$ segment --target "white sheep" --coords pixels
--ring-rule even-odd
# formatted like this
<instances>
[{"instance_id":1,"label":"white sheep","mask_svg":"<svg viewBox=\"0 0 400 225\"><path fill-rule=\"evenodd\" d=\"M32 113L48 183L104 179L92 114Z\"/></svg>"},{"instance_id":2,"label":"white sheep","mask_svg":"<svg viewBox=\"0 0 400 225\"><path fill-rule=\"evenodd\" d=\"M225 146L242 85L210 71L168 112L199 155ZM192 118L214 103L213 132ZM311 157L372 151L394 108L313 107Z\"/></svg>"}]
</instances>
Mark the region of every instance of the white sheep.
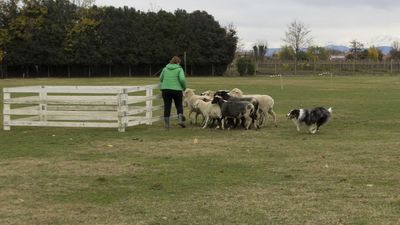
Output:
<instances>
[{"instance_id":1,"label":"white sheep","mask_svg":"<svg viewBox=\"0 0 400 225\"><path fill-rule=\"evenodd\" d=\"M199 109L205 118L203 129L206 128L211 118L212 119L221 119L222 115L221 114L221 109L219 105L215 104L211 104L211 102L210 101L206 102L200 99L196 101L194 105L197 109Z\"/></svg>"},{"instance_id":2,"label":"white sheep","mask_svg":"<svg viewBox=\"0 0 400 225\"><path fill-rule=\"evenodd\" d=\"M201 96L205 96L209 98L209 99L213 99L215 92L216 91L208 90L206 92L205 90L202 94L201 92Z\"/></svg>"},{"instance_id":3,"label":"white sheep","mask_svg":"<svg viewBox=\"0 0 400 225\"><path fill-rule=\"evenodd\" d=\"M257 94L251 95L243 95L243 93L240 89L236 88L234 88L228 93L232 96L239 97L253 97L257 99L259 103L259 107L261 116L259 121L259 125L262 126L266 120L267 114L267 113L271 115L273 119L275 127L277 126L276 115L274 111L273 112L274 101L272 97L268 95L261 95Z\"/></svg>"},{"instance_id":4,"label":"white sheep","mask_svg":"<svg viewBox=\"0 0 400 225\"><path fill-rule=\"evenodd\" d=\"M192 123L192 120L191 115L193 112L196 113L195 120L195 124L197 124L197 118L199 114L203 115L203 119L205 118L204 116L199 109L194 106L194 103L198 100L211 101L209 100L212 100L205 96L196 95L194 91L196 90L194 89L187 88L184 92L184 105L188 107L189 109L189 115L190 123Z\"/></svg>"}]
</instances>

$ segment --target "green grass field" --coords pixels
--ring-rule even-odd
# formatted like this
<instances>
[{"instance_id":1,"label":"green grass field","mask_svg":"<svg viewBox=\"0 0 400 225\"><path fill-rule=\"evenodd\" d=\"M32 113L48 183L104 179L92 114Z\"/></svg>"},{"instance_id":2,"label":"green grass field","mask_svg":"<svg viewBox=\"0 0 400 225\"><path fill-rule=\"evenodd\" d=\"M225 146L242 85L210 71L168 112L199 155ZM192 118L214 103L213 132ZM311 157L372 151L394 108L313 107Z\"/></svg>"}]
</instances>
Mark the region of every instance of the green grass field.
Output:
<instances>
[{"instance_id":1,"label":"green grass field","mask_svg":"<svg viewBox=\"0 0 400 225\"><path fill-rule=\"evenodd\" d=\"M189 126L185 129L178 128L176 121L168 132L163 129L161 123L128 128L126 133L119 133L116 129L12 127L11 131L0 130L0 224L221 224L400 224L400 76L375 76L335 77L309 76L305 77L283 77L283 90L280 78L262 77L240 78L187 78L188 86L199 91L207 90L240 88L246 93L270 94L275 100L275 111L278 116L278 129L270 124L260 130L236 130L226 131ZM334 111L332 119L315 135L308 134L305 129L298 133L292 122L286 120L285 115L291 108L298 107L310 108L315 106L332 106ZM157 78L115 78L111 79L66 79L0 80L0 87L39 85L136 85L157 83Z\"/></svg>"}]
</instances>

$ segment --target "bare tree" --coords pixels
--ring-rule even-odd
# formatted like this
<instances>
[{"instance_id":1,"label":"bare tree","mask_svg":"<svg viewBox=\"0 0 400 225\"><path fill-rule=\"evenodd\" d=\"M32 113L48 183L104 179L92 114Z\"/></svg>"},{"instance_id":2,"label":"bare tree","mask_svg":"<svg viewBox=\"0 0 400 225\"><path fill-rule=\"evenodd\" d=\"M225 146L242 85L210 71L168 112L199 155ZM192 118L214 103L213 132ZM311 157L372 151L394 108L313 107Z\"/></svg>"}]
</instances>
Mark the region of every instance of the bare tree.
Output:
<instances>
[{"instance_id":1,"label":"bare tree","mask_svg":"<svg viewBox=\"0 0 400 225\"><path fill-rule=\"evenodd\" d=\"M400 51L400 41L397 41L397 40L392 43L392 48L397 51Z\"/></svg>"},{"instance_id":2,"label":"bare tree","mask_svg":"<svg viewBox=\"0 0 400 225\"><path fill-rule=\"evenodd\" d=\"M311 38L310 35L311 30L303 23L299 21L295 20L288 25L288 29L285 33L285 37L283 40L288 46L292 47L294 51L296 56L295 58L297 59L297 56L300 50L307 47L311 44L312 40L312 36Z\"/></svg>"},{"instance_id":3,"label":"bare tree","mask_svg":"<svg viewBox=\"0 0 400 225\"><path fill-rule=\"evenodd\" d=\"M162 8L154 2L150 2L149 5L149 7L148 11L151 12L160 12L158 11L162 10Z\"/></svg>"},{"instance_id":4,"label":"bare tree","mask_svg":"<svg viewBox=\"0 0 400 225\"><path fill-rule=\"evenodd\" d=\"M283 40L285 43L293 49L295 55L294 72L296 76L297 74L297 61L299 53L303 47L304 48L305 48L312 43L312 37L310 37L310 33L311 31L305 24L300 21L295 20L288 25L288 29L285 33L285 37Z\"/></svg>"},{"instance_id":5,"label":"bare tree","mask_svg":"<svg viewBox=\"0 0 400 225\"><path fill-rule=\"evenodd\" d=\"M390 52L390 56L392 60L396 60L400 59L400 41L394 41L392 45L392 50Z\"/></svg>"},{"instance_id":6,"label":"bare tree","mask_svg":"<svg viewBox=\"0 0 400 225\"><path fill-rule=\"evenodd\" d=\"M357 60L359 55L363 49L365 45L360 42L356 40L352 40L350 43L350 51L353 55L354 59Z\"/></svg>"},{"instance_id":7,"label":"bare tree","mask_svg":"<svg viewBox=\"0 0 400 225\"><path fill-rule=\"evenodd\" d=\"M71 2L75 5L79 7L86 8L88 8L95 4L95 0L71 0Z\"/></svg>"}]
</instances>

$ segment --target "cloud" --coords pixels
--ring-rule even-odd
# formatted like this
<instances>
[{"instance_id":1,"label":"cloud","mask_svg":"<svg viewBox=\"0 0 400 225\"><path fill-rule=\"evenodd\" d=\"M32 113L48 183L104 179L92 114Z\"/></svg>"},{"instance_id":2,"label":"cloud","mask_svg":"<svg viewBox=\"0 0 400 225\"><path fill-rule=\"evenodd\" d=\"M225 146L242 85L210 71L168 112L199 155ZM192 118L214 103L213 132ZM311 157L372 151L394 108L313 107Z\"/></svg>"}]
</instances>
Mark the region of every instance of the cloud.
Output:
<instances>
[{"instance_id":1,"label":"cloud","mask_svg":"<svg viewBox=\"0 0 400 225\"><path fill-rule=\"evenodd\" d=\"M378 36L385 36L400 37L400 30L398 28L400 1L396 0L287 0L274 1L270 0L204 0L200 1L196 0L171 0L167 1L157 0L97 0L96 5L113 5L117 7L126 5L144 11L152 10L155 11L162 9L173 12L178 8L187 10L189 12L196 10L204 10L211 14L223 26L233 23L237 27L238 35L243 43L247 43L246 46L258 41L268 41L271 47L278 47L283 44L282 39L288 24L295 19L303 22L311 29L311 33L317 45L324 45L328 43L348 44L353 38L363 42L370 42Z\"/></svg>"}]
</instances>

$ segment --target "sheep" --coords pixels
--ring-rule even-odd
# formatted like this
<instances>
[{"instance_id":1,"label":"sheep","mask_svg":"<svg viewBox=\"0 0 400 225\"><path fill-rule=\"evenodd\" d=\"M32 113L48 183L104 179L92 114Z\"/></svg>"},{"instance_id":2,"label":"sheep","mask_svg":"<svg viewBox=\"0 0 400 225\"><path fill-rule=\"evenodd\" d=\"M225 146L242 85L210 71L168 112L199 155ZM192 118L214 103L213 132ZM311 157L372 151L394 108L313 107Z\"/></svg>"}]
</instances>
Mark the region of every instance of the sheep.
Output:
<instances>
[{"instance_id":1,"label":"sheep","mask_svg":"<svg viewBox=\"0 0 400 225\"><path fill-rule=\"evenodd\" d=\"M200 110L203 115L205 118L204 126L202 127L203 129L206 128L210 119L215 119L220 120L222 115L221 114L221 110L218 104L211 104L211 102L210 101L206 102L202 100L198 99L194 104L195 107Z\"/></svg>"},{"instance_id":2,"label":"sheep","mask_svg":"<svg viewBox=\"0 0 400 225\"><path fill-rule=\"evenodd\" d=\"M191 115L193 112L196 113L195 120L195 124L197 124L197 118L200 113L202 115L201 111L195 107L194 108L194 104L197 100L201 99L205 101L210 101L211 99L205 96L200 96L195 94L195 89L193 89L187 88L184 92L184 105L188 107L189 109L189 116L190 122L192 125L192 120ZM203 118L204 120L204 115Z\"/></svg>"},{"instance_id":3,"label":"sheep","mask_svg":"<svg viewBox=\"0 0 400 225\"><path fill-rule=\"evenodd\" d=\"M240 89L236 88L234 88L228 93L232 96L239 97L253 97L257 99L259 103L259 107L261 116L259 121L259 125L262 126L266 120L267 114L267 113L271 115L273 119L275 127L277 127L276 115L274 111L273 112L274 101L272 97L268 95L243 95L243 93Z\"/></svg>"},{"instance_id":4,"label":"sheep","mask_svg":"<svg viewBox=\"0 0 400 225\"><path fill-rule=\"evenodd\" d=\"M225 118L229 118L240 119L244 118L245 129L248 130L251 124L252 119L251 116L254 111L254 106L250 102L244 101L228 101L224 100L221 96L217 95L215 95L212 101L212 104L218 104L221 110L221 119L222 117L221 123L222 129L226 129L224 127L224 122Z\"/></svg>"},{"instance_id":5,"label":"sheep","mask_svg":"<svg viewBox=\"0 0 400 225\"><path fill-rule=\"evenodd\" d=\"M215 92L215 95L217 95L221 96L224 100L233 101L246 101L252 103L255 109L251 116L252 118L252 125L253 123L256 129L260 128L259 127L259 123L258 120L260 117L259 107L259 103L257 99L253 97L236 97L232 96L228 93L229 91L222 90Z\"/></svg>"},{"instance_id":6,"label":"sheep","mask_svg":"<svg viewBox=\"0 0 400 225\"><path fill-rule=\"evenodd\" d=\"M201 96L205 96L211 99L212 99L215 93L215 91L210 90L206 90L208 91L203 91L205 92L201 93Z\"/></svg>"}]
</instances>

